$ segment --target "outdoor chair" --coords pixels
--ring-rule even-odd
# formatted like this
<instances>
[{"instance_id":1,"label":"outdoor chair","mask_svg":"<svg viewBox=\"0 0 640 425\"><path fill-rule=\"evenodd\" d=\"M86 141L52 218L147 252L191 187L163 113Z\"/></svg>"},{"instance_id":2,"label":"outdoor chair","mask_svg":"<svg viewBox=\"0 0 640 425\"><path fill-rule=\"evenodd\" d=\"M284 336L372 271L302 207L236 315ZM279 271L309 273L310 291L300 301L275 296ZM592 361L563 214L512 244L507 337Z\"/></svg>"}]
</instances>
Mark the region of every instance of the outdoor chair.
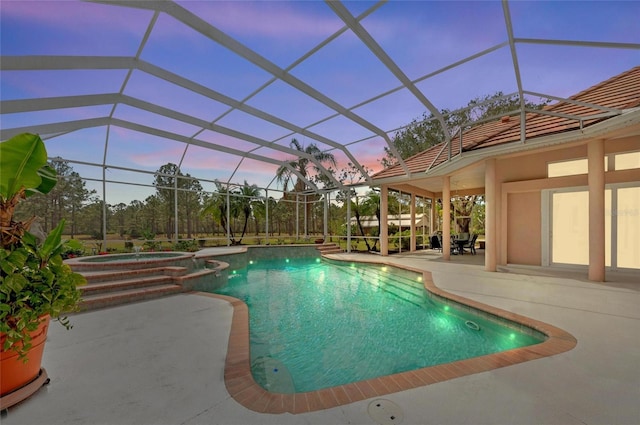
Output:
<instances>
[{"instance_id":1,"label":"outdoor chair","mask_svg":"<svg viewBox=\"0 0 640 425\"><path fill-rule=\"evenodd\" d=\"M474 234L468 244L463 247L464 248L469 248L470 252L474 255L476 254L475 245L478 235L476 234Z\"/></svg>"},{"instance_id":2,"label":"outdoor chair","mask_svg":"<svg viewBox=\"0 0 640 425\"><path fill-rule=\"evenodd\" d=\"M439 239L437 235L432 235L430 238L431 249L435 249L441 251L442 251L442 246Z\"/></svg>"}]
</instances>

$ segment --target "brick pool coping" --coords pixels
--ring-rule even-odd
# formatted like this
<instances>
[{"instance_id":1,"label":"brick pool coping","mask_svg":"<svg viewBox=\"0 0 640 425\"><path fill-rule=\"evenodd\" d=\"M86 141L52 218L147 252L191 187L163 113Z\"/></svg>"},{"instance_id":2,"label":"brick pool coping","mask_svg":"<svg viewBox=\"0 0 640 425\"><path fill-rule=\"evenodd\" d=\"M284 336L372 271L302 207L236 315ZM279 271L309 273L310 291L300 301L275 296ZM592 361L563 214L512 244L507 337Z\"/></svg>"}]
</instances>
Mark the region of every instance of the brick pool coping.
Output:
<instances>
[{"instance_id":1,"label":"brick pool coping","mask_svg":"<svg viewBox=\"0 0 640 425\"><path fill-rule=\"evenodd\" d=\"M492 370L558 354L571 350L576 346L577 340L569 333L552 325L446 292L435 286L430 272L375 260L374 263L422 273L425 289L438 298L485 312L496 317L508 320L540 332L546 336L546 340L538 344L486 355L351 383L309 392L289 394L269 392L256 383L251 372L248 306L239 299L219 294L203 293L197 294L227 301L233 308L233 313L224 373L225 384L228 392L238 403L250 410L262 413L278 414L288 412L294 414L306 413L335 407L428 385L464 376Z\"/></svg>"}]
</instances>

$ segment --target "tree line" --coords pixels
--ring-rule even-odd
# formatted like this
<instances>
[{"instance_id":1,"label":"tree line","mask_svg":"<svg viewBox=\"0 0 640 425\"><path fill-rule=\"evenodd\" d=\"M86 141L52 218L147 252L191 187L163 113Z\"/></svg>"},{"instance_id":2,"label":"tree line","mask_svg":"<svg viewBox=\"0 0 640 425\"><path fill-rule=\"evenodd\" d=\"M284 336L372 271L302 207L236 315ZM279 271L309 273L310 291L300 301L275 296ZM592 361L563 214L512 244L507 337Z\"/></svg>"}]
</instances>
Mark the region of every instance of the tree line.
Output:
<instances>
[{"instance_id":1,"label":"tree line","mask_svg":"<svg viewBox=\"0 0 640 425\"><path fill-rule=\"evenodd\" d=\"M265 191L254 184L230 185L216 181L216 191L212 193L205 192L199 180L188 174L183 174L176 164L168 163L160 167L154 174L153 186L156 192L142 201L104 205L95 191L86 189L86 183L67 161L57 160L50 163L58 172L59 184L48 196L33 196L21 204L17 215L37 215L45 232L51 229L64 217L67 221L67 232L72 238L82 234L98 240L103 239L103 216L106 212L106 232L125 239L164 237L171 240L176 234L182 239L214 237L228 238L232 244L240 244L248 234L259 238L268 227L270 236L323 234L324 221L324 201L322 195L311 190L310 183L320 188L330 187L335 180L347 185L365 180L362 171L370 173L370 169L357 167L350 163L343 170L336 170L336 158L329 152L321 151L314 143L304 146L294 138L289 146L302 154L278 168L275 177L284 189L280 199L265 198ZM356 222L351 234L355 236L372 236L364 239L368 250L377 249L376 232L362 226L362 217L380 217L379 192L371 190L357 197L354 189L337 191L329 209L328 232L335 235L345 234L347 199ZM444 130L433 116L426 113L395 133L391 144L404 160L444 140ZM457 130L467 124L519 108L519 101L516 97L497 94L471 100L466 107L454 112L442 110L449 128ZM483 208L482 196L462 197L452 203L452 214L470 218L462 221L462 231L469 231L474 209ZM403 211L402 198L393 194L390 198L389 214L398 214ZM398 160L387 146L380 162L385 167L393 165ZM545 105L528 102L526 107L539 108ZM329 176L323 173L319 165L328 170ZM476 228L483 223L475 223Z\"/></svg>"}]
</instances>

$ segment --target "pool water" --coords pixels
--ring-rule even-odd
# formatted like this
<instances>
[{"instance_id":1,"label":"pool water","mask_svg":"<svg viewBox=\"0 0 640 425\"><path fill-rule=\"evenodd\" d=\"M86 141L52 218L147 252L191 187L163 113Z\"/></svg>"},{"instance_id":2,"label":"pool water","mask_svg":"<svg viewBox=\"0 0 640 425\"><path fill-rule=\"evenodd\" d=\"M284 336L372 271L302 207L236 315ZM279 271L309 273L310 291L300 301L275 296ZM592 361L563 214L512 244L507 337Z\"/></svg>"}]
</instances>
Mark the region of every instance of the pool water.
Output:
<instances>
[{"instance_id":1,"label":"pool water","mask_svg":"<svg viewBox=\"0 0 640 425\"><path fill-rule=\"evenodd\" d=\"M283 259L252 262L244 269L232 271L228 285L215 292L242 299L249 307L252 372L257 383L269 391L282 393L305 392L478 356L543 342L537 338L453 307L436 302L427 296L419 274L384 266L367 264L335 264L309 258L290 260Z\"/></svg>"}]
</instances>

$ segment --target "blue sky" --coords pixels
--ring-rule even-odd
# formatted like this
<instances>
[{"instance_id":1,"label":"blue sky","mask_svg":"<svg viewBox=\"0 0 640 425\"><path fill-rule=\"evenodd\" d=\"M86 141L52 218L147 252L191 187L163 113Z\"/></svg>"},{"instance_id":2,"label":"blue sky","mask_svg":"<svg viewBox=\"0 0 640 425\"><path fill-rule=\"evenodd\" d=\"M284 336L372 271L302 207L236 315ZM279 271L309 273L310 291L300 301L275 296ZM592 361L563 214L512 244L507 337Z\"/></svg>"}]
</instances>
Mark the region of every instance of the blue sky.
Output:
<instances>
[{"instance_id":1,"label":"blue sky","mask_svg":"<svg viewBox=\"0 0 640 425\"><path fill-rule=\"evenodd\" d=\"M350 29L339 32L345 24L327 4L317 1L178 1L178 5L320 93L392 136L395 130L421 115L426 109ZM451 64L504 43L508 38L502 2L492 1L473 2L389 1L370 11L376 2L358 1L342 3L353 17L371 11L360 23L366 31L438 110L462 107L471 99L501 91L508 93L518 90L509 45L444 72L437 73ZM160 13L139 59L226 97L325 137L348 149L362 165L379 171L385 140L374 132L297 89L168 14ZM73 1L4 1L0 2L1 50L3 56L47 55L135 57L154 14L151 10ZM81 69L73 70L2 70L0 90L1 100L112 93L121 93L278 145L287 147L293 136L306 145L313 142L323 149L332 149L328 145L252 115L136 68L128 76L128 69ZM113 125L108 128L108 147L106 126L84 129L46 139L50 155L86 163L105 164L147 172L139 175L112 167L106 172L109 180L151 184L151 173L167 162L181 163L182 171L202 179L252 183L276 189L273 179L277 165L193 145L186 149L182 142ZM526 39L571 40L640 44L640 1L518 1L508 3L515 37ZM525 90L565 97L640 64L640 50L594 47L517 43L516 53ZM275 160L291 159L291 155L224 134L119 103L113 111L113 117L175 134ZM88 107L2 114L0 124L3 129L110 116L112 104ZM153 189L109 184L107 203L128 202L133 198L144 199ZM83 177L102 178L102 169L80 164L71 164ZM349 160L342 150L332 150L341 169ZM204 183L205 189L213 189L213 183Z\"/></svg>"}]
</instances>

